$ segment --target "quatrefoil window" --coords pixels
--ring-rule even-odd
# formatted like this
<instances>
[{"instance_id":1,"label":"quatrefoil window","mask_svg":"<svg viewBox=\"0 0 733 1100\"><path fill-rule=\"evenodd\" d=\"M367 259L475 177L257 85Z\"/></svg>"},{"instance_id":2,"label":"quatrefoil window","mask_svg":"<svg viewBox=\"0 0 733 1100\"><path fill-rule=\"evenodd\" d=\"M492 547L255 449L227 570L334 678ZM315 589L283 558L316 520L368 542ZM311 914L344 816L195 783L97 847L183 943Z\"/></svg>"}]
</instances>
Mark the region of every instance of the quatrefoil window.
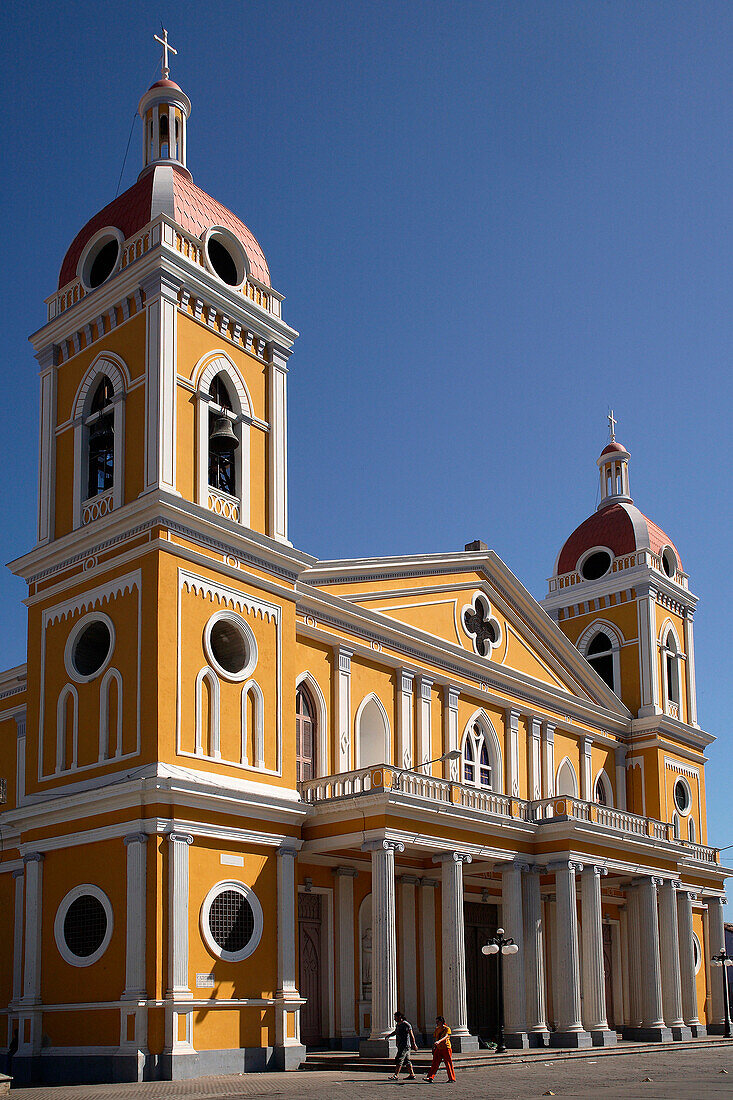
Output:
<instances>
[{"instance_id":1,"label":"quatrefoil window","mask_svg":"<svg viewBox=\"0 0 733 1100\"><path fill-rule=\"evenodd\" d=\"M482 593L477 593L474 597L471 605L464 607L462 614L462 621L465 632L472 640L473 647L476 653L483 657L489 657L492 649L499 645L501 638L501 627L496 617L491 613L491 609L488 599Z\"/></svg>"}]
</instances>

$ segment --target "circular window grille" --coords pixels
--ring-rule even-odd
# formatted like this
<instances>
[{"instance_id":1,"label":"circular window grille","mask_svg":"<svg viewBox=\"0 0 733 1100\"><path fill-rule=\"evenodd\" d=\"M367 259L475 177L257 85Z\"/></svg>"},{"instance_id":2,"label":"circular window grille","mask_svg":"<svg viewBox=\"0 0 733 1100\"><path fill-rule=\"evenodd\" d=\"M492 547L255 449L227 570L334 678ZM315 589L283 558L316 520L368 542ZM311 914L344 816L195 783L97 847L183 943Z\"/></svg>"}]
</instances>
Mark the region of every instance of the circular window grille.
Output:
<instances>
[{"instance_id":1,"label":"circular window grille","mask_svg":"<svg viewBox=\"0 0 733 1100\"><path fill-rule=\"evenodd\" d=\"M204 939L211 953L227 961L241 961L253 953L260 940L263 927L263 915L259 901L251 889L242 882L230 881L217 884L208 894L203 904L201 914L201 928Z\"/></svg>"},{"instance_id":2,"label":"circular window grille","mask_svg":"<svg viewBox=\"0 0 733 1100\"><path fill-rule=\"evenodd\" d=\"M78 682L90 681L102 671L110 659L114 645L115 638L114 627L108 616L96 611L80 620L71 631L67 640L65 654L65 664L70 677Z\"/></svg>"},{"instance_id":3,"label":"circular window grille","mask_svg":"<svg viewBox=\"0 0 733 1100\"><path fill-rule=\"evenodd\" d=\"M238 681L244 680L254 670L257 660L257 644L251 628L240 616L230 611L222 611L213 616L207 623L204 633L204 648L211 664L220 675L227 679Z\"/></svg>"},{"instance_id":4,"label":"circular window grille","mask_svg":"<svg viewBox=\"0 0 733 1100\"><path fill-rule=\"evenodd\" d=\"M679 778L675 781L674 792L674 801L677 808L682 815L689 811L691 804L691 798L689 788L683 779Z\"/></svg>"},{"instance_id":5,"label":"circular window grille","mask_svg":"<svg viewBox=\"0 0 733 1100\"><path fill-rule=\"evenodd\" d=\"M580 568L581 576L586 580L594 580L599 579L607 573L611 565L611 556L606 550L594 552L585 559Z\"/></svg>"},{"instance_id":6,"label":"circular window grille","mask_svg":"<svg viewBox=\"0 0 733 1100\"><path fill-rule=\"evenodd\" d=\"M216 226L209 229L204 236L204 251L206 267L227 285L235 288L241 286L247 276L247 266L243 248L234 235L222 227Z\"/></svg>"},{"instance_id":7,"label":"circular window grille","mask_svg":"<svg viewBox=\"0 0 733 1100\"><path fill-rule=\"evenodd\" d=\"M57 945L63 958L72 965L87 966L95 962L104 954L110 941L113 928L113 918L111 904L106 894L94 885L86 884L75 888L67 894L59 906L54 923L54 932Z\"/></svg>"}]
</instances>

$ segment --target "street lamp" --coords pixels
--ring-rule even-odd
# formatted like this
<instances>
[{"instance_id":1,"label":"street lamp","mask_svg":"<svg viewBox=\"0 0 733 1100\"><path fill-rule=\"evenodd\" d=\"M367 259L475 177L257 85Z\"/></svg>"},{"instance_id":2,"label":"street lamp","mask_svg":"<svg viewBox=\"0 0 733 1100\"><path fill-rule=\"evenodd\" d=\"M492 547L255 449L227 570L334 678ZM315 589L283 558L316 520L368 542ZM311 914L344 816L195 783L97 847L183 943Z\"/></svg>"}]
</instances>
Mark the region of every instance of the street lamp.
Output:
<instances>
[{"instance_id":1,"label":"street lamp","mask_svg":"<svg viewBox=\"0 0 733 1100\"><path fill-rule=\"evenodd\" d=\"M460 760L462 756L461 750L455 749L449 751L434 759L422 762L416 766L415 770L429 765L433 763L448 761ZM402 773L393 775L392 786L393 790L401 790Z\"/></svg>"},{"instance_id":2,"label":"street lamp","mask_svg":"<svg viewBox=\"0 0 733 1100\"><path fill-rule=\"evenodd\" d=\"M506 1053L506 1048L504 1042L504 1005L503 982L503 956L517 954L518 946L513 939L505 937L503 928L498 928L496 934L481 950L484 955L497 955L497 1005L498 1027L496 1053Z\"/></svg>"},{"instance_id":3,"label":"street lamp","mask_svg":"<svg viewBox=\"0 0 733 1100\"><path fill-rule=\"evenodd\" d=\"M717 954L711 957L711 962L715 965L721 967L723 983L723 994L725 1021L724 1037L730 1039L731 1037L731 1026L728 983L726 968L733 965L733 956L729 955L724 948Z\"/></svg>"}]
</instances>

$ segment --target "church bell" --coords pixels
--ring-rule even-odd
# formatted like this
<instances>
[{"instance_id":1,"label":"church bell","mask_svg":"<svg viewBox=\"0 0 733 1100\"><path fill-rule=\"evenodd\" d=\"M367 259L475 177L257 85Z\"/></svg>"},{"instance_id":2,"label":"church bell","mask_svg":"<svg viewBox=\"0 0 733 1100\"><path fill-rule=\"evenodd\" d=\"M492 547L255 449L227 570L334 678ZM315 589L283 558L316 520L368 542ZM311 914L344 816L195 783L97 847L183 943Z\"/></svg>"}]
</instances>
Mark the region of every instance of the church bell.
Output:
<instances>
[{"instance_id":1,"label":"church bell","mask_svg":"<svg viewBox=\"0 0 733 1100\"><path fill-rule=\"evenodd\" d=\"M231 421L227 417L223 416L215 419L209 438L209 447L214 453L223 454L235 450L239 445L239 441L233 429Z\"/></svg>"}]
</instances>

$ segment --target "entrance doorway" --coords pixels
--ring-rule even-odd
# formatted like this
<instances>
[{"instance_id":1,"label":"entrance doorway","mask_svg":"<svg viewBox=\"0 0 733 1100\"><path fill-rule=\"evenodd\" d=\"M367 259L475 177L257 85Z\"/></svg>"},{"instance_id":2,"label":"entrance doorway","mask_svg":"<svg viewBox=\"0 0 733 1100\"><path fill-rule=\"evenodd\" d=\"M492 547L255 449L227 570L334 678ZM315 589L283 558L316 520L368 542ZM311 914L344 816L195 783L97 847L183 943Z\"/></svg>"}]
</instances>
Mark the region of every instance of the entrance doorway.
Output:
<instances>
[{"instance_id":1,"label":"entrance doorway","mask_svg":"<svg viewBox=\"0 0 733 1100\"><path fill-rule=\"evenodd\" d=\"M323 1042L322 1027L322 936L323 932L322 909L322 895L314 893L298 893L299 972L299 993L306 1001L301 1010L301 1041L308 1047L318 1046Z\"/></svg>"},{"instance_id":2,"label":"entrance doorway","mask_svg":"<svg viewBox=\"0 0 733 1100\"><path fill-rule=\"evenodd\" d=\"M468 1025L470 1033L487 1041L495 1039L497 1024L497 983L496 962L493 957L483 955L481 949L496 932L498 917L498 906L479 902L464 902L467 1003Z\"/></svg>"}]
</instances>

